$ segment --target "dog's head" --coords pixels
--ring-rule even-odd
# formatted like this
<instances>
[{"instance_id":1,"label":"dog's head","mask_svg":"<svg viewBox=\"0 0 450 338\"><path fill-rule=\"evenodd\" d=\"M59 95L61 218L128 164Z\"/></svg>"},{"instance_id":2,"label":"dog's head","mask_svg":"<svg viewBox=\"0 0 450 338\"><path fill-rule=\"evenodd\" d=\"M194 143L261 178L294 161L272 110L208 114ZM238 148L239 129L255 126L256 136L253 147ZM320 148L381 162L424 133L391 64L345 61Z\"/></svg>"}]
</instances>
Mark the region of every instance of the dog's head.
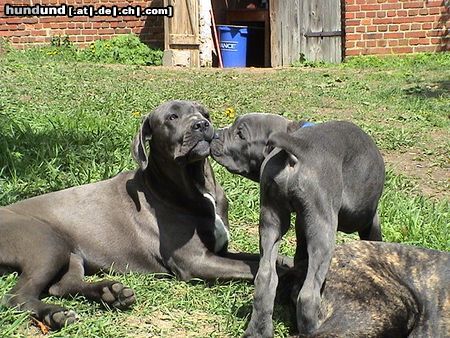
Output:
<instances>
[{"instance_id":1,"label":"dog's head","mask_svg":"<svg viewBox=\"0 0 450 338\"><path fill-rule=\"evenodd\" d=\"M230 172L238 174L257 182L259 182L261 166L266 156L273 150L273 146L268 143L269 137L272 133L281 131L286 132L290 132L298 128L298 124L278 115L272 114L250 113L237 118L233 124L227 128L217 130L215 139L211 142L211 155L217 162L227 168Z\"/></svg>"},{"instance_id":2,"label":"dog's head","mask_svg":"<svg viewBox=\"0 0 450 338\"><path fill-rule=\"evenodd\" d=\"M201 105L195 102L189 101L169 101L157 107L154 111L144 118L139 131L134 140L132 148L134 158L139 164L144 171L148 163L148 153L145 146L148 140L150 145L150 151L160 158L176 161L181 164L186 164L205 159L209 155L210 149L210 143L214 135L214 131L210 119L208 111Z\"/></svg>"}]
</instances>

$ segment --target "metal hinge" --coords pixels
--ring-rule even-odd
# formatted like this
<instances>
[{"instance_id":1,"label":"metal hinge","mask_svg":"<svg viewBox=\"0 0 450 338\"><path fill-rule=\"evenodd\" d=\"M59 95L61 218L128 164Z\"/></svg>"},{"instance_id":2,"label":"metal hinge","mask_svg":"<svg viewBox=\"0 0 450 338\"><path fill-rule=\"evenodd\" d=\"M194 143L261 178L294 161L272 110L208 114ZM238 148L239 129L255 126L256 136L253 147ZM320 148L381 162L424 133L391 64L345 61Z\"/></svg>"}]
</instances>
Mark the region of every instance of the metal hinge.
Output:
<instances>
[{"instance_id":1,"label":"metal hinge","mask_svg":"<svg viewBox=\"0 0 450 338\"><path fill-rule=\"evenodd\" d=\"M327 37L342 36L342 31L330 31L326 32L322 31L323 32L308 32L304 33L304 36L308 38L309 37Z\"/></svg>"}]
</instances>

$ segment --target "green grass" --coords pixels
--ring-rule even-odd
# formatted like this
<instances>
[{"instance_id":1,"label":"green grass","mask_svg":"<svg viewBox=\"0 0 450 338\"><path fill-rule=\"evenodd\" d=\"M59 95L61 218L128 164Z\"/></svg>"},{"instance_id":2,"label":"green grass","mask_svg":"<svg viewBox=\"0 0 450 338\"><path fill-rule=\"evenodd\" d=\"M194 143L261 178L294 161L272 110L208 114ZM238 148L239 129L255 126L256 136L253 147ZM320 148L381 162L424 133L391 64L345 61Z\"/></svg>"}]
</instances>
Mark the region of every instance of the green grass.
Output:
<instances>
[{"instance_id":1,"label":"green grass","mask_svg":"<svg viewBox=\"0 0 450 338\"><path fill-rule=\"evenodd\" d=\"M345 64L272 70L236 71L169 69L134 66L109 65L75 62L71 58L36 55L30 52L9 52L0 57L0 205L6 205L38 194L105 179L122 171L135 168L130 153L130 143L140 121L140 117L164 101L172 99L198 100L210 108L215 126L223 126L233 121L223 112L231 106L240 114L252 111L271 112L298 119L303 118L318 122L333 119L352 120L373 136L383 153L399 156L413 150L430 169L445 173L447 179L437 183L438 193L431 199L420 189L429 182L394 169L389 163L386 184L380 207L384 236L386 240L406 243L443 250L450 250L449 228L450 204L447 193L448 189L449 120L450 102L449 96L450 54L425 55L403 58L355 58ZM221 283L208 285L201 281L186 283L150 275L129 274L113 277L134 288L138 297L138 303L129 311L106 311L80 297L68 300L47 299L78 311L80 322L50 336L55 337L146 337L150 336L237 337L243 333L251 308L253 286L239 282ZM259 202L258 186L242 178L233 176L214 163L218 180L223 186L229 198L233 249L258 252L257 226ZM38 334L26 315L2 308L0 312L0 337L32 337ZM285 337L290 329L289 314L277 307L275 318L276 336ZM0 295L8 291L16 281L15 275L0 277ZM282 252L293 255L295 241L291 230L283 241ZM352 240L356 236L339 234L338 241Z\"/></svg>"}]
</instances>

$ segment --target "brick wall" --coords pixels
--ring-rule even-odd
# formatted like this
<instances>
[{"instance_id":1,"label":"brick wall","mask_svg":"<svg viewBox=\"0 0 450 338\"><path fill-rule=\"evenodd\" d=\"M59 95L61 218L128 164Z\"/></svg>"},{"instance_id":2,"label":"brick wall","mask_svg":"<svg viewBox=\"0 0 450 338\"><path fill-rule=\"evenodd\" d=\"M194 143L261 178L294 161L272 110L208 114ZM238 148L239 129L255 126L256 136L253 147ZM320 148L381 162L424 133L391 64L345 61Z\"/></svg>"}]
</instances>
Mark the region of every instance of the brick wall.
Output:
<instances>
[{"instance_id":1,"label":"brick wall","mask_svg":"<svg viewBox=\"0 0 450 338\"><path fill-rule=\"evenodd\" d=\"M436 1L428 0L345 0L344 8L345 46L345 56L369 54L397 54L401 53L446 51L450 50L450 44L449 29L450 25L449 0L442 0Z\"/></svg>"},{"instance_id":2,"label":"brick wall","mask_svg":"<svg viewBox=\"0 0 450 338\"><path fill-rule=\"evenodd\" d=\"M14 47L22 48L33 45L48 45L53 36L68 36L73 43L80 46L84 46L97 39L107 39L117 34L124 34L133 33L139 36L143 42L156 47L163 47L164 38L163 29L163 18L154 16L142 17L138 18L134 16L102 17L98 16L91 18L84 16L70 18L66 16L58 17L12 17L4 15L4 4L17 5L34 5L39 4L56 6L62 4L80 6L94 4L96 8L103 6L115 6L125 7L129 5L135 6L139 5L143 8L153 6L162 6L162 0L135 1L127 0L44 0L40 1L0 0L0 37L7 38Z\"/></svg>"}]
</instances>

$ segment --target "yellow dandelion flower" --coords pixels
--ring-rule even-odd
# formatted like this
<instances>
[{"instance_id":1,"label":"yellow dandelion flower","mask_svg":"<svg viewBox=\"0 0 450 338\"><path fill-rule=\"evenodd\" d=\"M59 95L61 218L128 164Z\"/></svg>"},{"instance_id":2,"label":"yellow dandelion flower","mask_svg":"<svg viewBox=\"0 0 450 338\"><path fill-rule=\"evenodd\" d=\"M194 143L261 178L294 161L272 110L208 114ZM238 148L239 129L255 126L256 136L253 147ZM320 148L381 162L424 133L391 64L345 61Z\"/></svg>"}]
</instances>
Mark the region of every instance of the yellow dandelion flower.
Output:
<instances>
[{"instance_id":1,"label":"yellow dandelion flower","mask_svg":"<svg viewBox=\"0 0 450 338\"><path fill-rule=\"evenodd\" d=\"M142 116L142 113L139 111L136 111L132 112L133 117L136 117L137 118Z\"/></svg>"},{"instance_id":2,"label":"yellow dandelion flower","mask_svg":"<svg viewBox=\"0 0 450 338\"><path fill-rule=\"evenodd\" d=\"M236 112L234 108L233 107L229 107L225 110L224 114L229 118L235 118L236 114Z\"/></svg>"}]
</instances>

